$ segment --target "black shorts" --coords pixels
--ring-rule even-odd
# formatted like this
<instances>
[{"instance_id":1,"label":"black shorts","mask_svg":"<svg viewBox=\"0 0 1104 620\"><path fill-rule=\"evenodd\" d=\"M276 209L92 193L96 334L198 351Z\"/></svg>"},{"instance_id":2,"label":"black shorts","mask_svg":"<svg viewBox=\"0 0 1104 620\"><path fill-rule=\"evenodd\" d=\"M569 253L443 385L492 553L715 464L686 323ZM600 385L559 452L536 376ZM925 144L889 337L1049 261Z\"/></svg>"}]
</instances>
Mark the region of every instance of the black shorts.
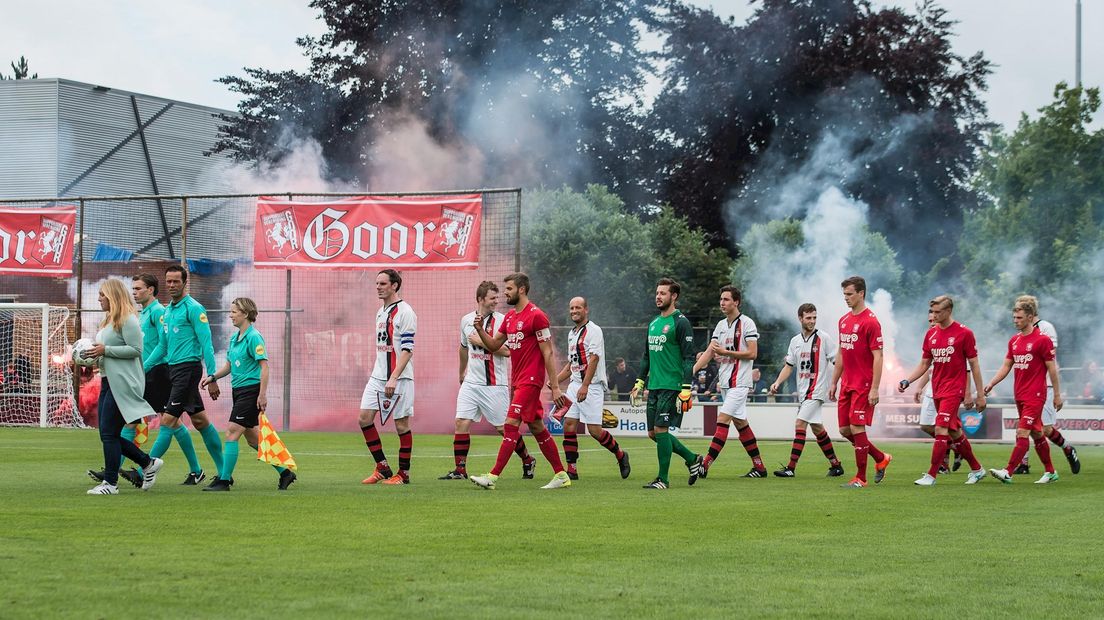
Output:
<instances>
[{"instance_id":1,"label":"black shorts","mask_svg":"<svg viewBox=\"0 0 1104 620\"><path fill-rule=\"evenodd\" d=\"M170 395L171 382L167 364L160 364L150 369L145 375L145 386L143 398L156 412L164 412Z\"/></svg>"},{"instance_id":2,"label":"black shorts","mask_svg":"<svg viewBox=\"0 0 1104 620\"><path fill-rule=\"evenodd\" d=\"M202 371L201 362L187 362L168 366L168 370L171 386L167 403L164 408L165 412L178 418L184 413L192 414L206 410L200 396L199 383L202 377Z\"/></svg>"},{"instance_id":3,"label":"black shorts","mask_svg":"<svg viewBox=\"0 0 1104 620\"><path fill-rule=\"evenodd\" d=\"M253 428L259 425L259 411L257 407L257 400L260 393L260 384L255 384L242 387L232 388L232 409L229 420L230 422L246 428Z\"/></svg>"}]
</instances>

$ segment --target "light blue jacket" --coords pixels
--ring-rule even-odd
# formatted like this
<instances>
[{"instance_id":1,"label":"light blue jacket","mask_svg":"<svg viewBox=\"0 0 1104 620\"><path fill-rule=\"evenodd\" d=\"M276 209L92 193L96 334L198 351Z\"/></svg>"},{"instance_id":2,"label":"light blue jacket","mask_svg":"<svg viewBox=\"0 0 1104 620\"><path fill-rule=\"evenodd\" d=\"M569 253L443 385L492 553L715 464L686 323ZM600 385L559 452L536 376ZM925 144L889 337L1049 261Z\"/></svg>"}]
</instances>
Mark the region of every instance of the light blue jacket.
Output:
<instances>
[{"instance_id":1,"label":"light blue jacket","mask_svg":"<svg viewBox=\"0 0 1104 620\"><path fill-rule=\"evenodd\" d=\"M105 345L105 352L100 361L101 372L108 380L112 394L124 419L129 423L146 416L155 415L154 411L144 399L145 377L142 361L143 339L138 317L132 314L124 322L121 333L109 324L96 334L96 342Z\"/></svg>"}]
</instances>

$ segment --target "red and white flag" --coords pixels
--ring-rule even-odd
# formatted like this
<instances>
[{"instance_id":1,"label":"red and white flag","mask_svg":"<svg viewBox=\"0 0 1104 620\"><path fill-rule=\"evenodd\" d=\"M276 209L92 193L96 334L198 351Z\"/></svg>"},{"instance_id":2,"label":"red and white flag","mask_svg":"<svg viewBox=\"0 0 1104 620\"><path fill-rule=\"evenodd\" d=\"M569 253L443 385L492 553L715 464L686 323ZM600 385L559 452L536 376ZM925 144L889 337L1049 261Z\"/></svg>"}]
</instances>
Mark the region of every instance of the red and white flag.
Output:
<instances>
[{"instance_id":1,"label":"red and white flag","mask_svg":"<svg viewBox=\"0 0 1104 620\"><path fill-rule=\"evenodd\" d=\"M76 220L76 206L63 206L47 208L28 208L0 207L0 274L58 277L72 275L74 232Z\"/></svg>"}]
</instances>

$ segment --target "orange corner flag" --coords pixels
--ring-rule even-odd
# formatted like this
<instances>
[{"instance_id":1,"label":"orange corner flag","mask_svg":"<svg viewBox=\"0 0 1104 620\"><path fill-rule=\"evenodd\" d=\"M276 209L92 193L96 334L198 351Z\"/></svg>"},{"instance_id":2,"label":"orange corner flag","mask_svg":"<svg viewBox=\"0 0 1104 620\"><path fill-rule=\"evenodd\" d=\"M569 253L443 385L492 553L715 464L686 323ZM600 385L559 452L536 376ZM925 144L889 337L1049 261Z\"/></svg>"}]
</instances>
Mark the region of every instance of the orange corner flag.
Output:
<instances>
[{"instance_id":1,"label":"orange corner flag","mask_svg":"<svg viewBox=\"0 0 1104 620\"><path fill-rule=\"evenodd\" d=\"M145 420L141 418L136 427L136 434L133 440L135 446L140 448L148 441L149 435L149 428Z\"/></svg>"}]
</instances>

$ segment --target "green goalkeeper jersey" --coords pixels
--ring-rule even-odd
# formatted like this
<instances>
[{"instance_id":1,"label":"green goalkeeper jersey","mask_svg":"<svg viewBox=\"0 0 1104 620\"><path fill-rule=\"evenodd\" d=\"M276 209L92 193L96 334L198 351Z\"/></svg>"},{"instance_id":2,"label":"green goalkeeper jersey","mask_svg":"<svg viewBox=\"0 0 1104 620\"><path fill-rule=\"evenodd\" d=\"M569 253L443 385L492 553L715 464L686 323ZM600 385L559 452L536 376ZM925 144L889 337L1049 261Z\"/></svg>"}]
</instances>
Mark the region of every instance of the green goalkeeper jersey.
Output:
<instances>
[{"instance_id":1,"label":"green goalkeeper jersey","mask_svg":"<svg viewBox=\"0 0 1104 620\"><path fill-rule=\"evenodd\" d=\"M657 316L650 324L648 330L648 345L640 365L640 378L646 378L647 389L681 390L683 386L691 383L692 372L695 354L693 346L693 336L690 321L677 310L668 316Z\"/></svg>"}]
</instances>

